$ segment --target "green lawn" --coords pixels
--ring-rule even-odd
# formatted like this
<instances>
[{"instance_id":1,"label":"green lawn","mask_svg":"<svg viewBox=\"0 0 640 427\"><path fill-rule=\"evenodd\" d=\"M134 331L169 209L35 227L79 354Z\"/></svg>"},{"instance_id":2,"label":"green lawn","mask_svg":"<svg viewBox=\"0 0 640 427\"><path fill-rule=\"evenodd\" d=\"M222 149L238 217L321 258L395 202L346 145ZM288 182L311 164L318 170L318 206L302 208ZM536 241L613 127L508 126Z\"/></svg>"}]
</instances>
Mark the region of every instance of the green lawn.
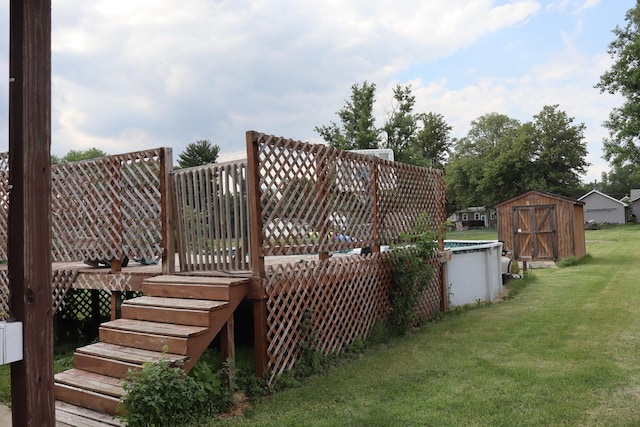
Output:
<instances>
[{"instance_id":1,"label":"green lawn","mask_svg":"<svg viewBox=\"0 0 640 427\"><path fill-rule=\"evenodd\" d=\"M429 324L410 336L367 351L363 357L334 370L330 374L309 378L303 386L278 393L254 405L244 417L228 421L215 421L210 425L249 426L608 426L640 426L640 224L587 231L587 249L590 256L585 263L566 268L533 270L515 298L469 311L445 316L443 320ZM456 233L455 239L470 238Z\"/></svg>"},{"instance_id":2,"label":"green lawn","mask_svg":"<svg viewBox=\"0 0 640 427\"><path fill-rule=\"evenodd\" d=\"M497 230L494 228L486 228L488 229L483 229L463 231L448 231L446 234L445 239L452 240L497 240Z\"/></svg>"}]
</instances>

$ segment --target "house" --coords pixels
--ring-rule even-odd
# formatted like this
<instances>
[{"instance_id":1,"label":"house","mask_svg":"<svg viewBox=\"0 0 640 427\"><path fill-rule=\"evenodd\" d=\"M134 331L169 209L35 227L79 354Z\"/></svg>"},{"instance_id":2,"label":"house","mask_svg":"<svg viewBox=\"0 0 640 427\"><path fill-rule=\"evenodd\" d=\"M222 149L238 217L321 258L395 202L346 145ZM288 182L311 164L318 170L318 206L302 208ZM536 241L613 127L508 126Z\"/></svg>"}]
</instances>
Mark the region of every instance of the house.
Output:
<instances>
[{"instance_id":1,"label":"house","mask_svg":"<svg viewBox=\"0 0 640 427\"><path fill-rule=\"evenodd\" d=\"M572 257L583 257L586 253L586 247L583 212L584 202L549 193L533 190L503 202L497 205L498 229L498 239L504 242L505 247L512 249L515 260L524 261L552 261Z\"/></svg>"},{"instance_id":2,"label":"house","mask_svg":"<svg viewBox=\"0 0 640 427\"><path fill-rule=\"evenodd\" d=\"M625 224L630 218L630 209L628 205L622 201L618 200L599 191L594 189L577 200L584 202L584 218L585 222L590 222L610 224Z\"/></svg>"},{"instance_id":3,"label":"house","mask_svg":"<svg viewBox=\"0 0 640 427\"><path fill-rule=\"evenodd\" d=\"M632 189L630 193L631 215L631 219L635 218L635 220L638 220L640 216L640 189Z\"/></svg>"},{"instance_id":4,"label":"house","mask_svg":"<svg viewBox=\"0 0 640 427\"><path fill-rule=\"evenodd\" d=\"M482 228L496 225L496 209L491 209L487 210L484 206L479 207L470 207L456 211L448 217L448 220L456 225L456 230L462 230L478 228Z\"/></svg>"}]
</instances>

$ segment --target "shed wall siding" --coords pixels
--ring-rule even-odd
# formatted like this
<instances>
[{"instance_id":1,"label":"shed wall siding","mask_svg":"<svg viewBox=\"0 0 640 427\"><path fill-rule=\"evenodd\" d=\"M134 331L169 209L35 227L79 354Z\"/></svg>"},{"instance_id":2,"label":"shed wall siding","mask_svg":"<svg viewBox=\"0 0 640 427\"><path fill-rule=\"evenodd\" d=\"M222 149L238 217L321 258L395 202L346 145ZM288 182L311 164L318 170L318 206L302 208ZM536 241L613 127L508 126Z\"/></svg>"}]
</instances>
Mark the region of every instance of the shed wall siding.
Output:
<instances>
[{"instance_id":1,"label":"shed wall siding","mask_svg":"<svg viewBox=\"0 0 640 427\"><path fill-rule=\"evenodd\" d=\"M573 256L580 257L586 255L586 247L584 235L584 220L583 205L575 204L568 200L548 196L542 193L531 193L498 206L498 239L504 241L507 249L515 250L514 237L513 211L514 207L553 205L555 206L557 244L557 258L561 259Z\"/></svg>"}]
</instances>

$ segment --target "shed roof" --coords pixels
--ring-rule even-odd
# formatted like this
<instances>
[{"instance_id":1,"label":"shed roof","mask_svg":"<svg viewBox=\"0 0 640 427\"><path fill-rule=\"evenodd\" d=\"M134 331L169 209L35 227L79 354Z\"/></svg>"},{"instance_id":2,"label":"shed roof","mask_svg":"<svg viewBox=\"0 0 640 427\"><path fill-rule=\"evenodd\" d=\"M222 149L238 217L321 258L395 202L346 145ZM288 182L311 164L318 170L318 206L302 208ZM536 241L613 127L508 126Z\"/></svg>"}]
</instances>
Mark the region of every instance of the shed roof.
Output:
<instances>
[{"instance_id":1,"label":"shed roof","mask_svg":"<svg viewBox=\"0 0 640 427\"><path fill-rule=\"evenodd\" d=\"M533 194L544 196L557 199L562 202L569 203L576 205L584 205L585 203L581 201L551 193L541 191L537 190L530 190L520 195L499 203L496 207L510 203L519 199L525 198Z\"/></svg>"}]
</instances>

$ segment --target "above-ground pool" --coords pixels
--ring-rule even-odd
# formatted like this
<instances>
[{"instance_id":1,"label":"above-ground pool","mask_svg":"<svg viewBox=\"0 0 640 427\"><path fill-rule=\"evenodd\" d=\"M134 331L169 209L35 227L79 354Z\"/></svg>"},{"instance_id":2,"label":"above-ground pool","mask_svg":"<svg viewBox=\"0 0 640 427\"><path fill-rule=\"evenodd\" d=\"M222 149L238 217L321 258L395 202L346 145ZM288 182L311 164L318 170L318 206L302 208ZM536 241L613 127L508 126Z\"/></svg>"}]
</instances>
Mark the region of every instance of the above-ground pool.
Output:
<instances>
[{"instance_id":1,"label":"above-ground pool","mask_svg":"<svg viewBox=\"0 0 640 427\"><path fill-rule=\"evenodd\" d=\"M460 306L475 303L479 301L494 301L502 291L502 242L496 241L480 241L444 240L445 248L451 251L451 260L446 263L446 281L448 290L450 306Z\"/></svg>"}]
</instances>

